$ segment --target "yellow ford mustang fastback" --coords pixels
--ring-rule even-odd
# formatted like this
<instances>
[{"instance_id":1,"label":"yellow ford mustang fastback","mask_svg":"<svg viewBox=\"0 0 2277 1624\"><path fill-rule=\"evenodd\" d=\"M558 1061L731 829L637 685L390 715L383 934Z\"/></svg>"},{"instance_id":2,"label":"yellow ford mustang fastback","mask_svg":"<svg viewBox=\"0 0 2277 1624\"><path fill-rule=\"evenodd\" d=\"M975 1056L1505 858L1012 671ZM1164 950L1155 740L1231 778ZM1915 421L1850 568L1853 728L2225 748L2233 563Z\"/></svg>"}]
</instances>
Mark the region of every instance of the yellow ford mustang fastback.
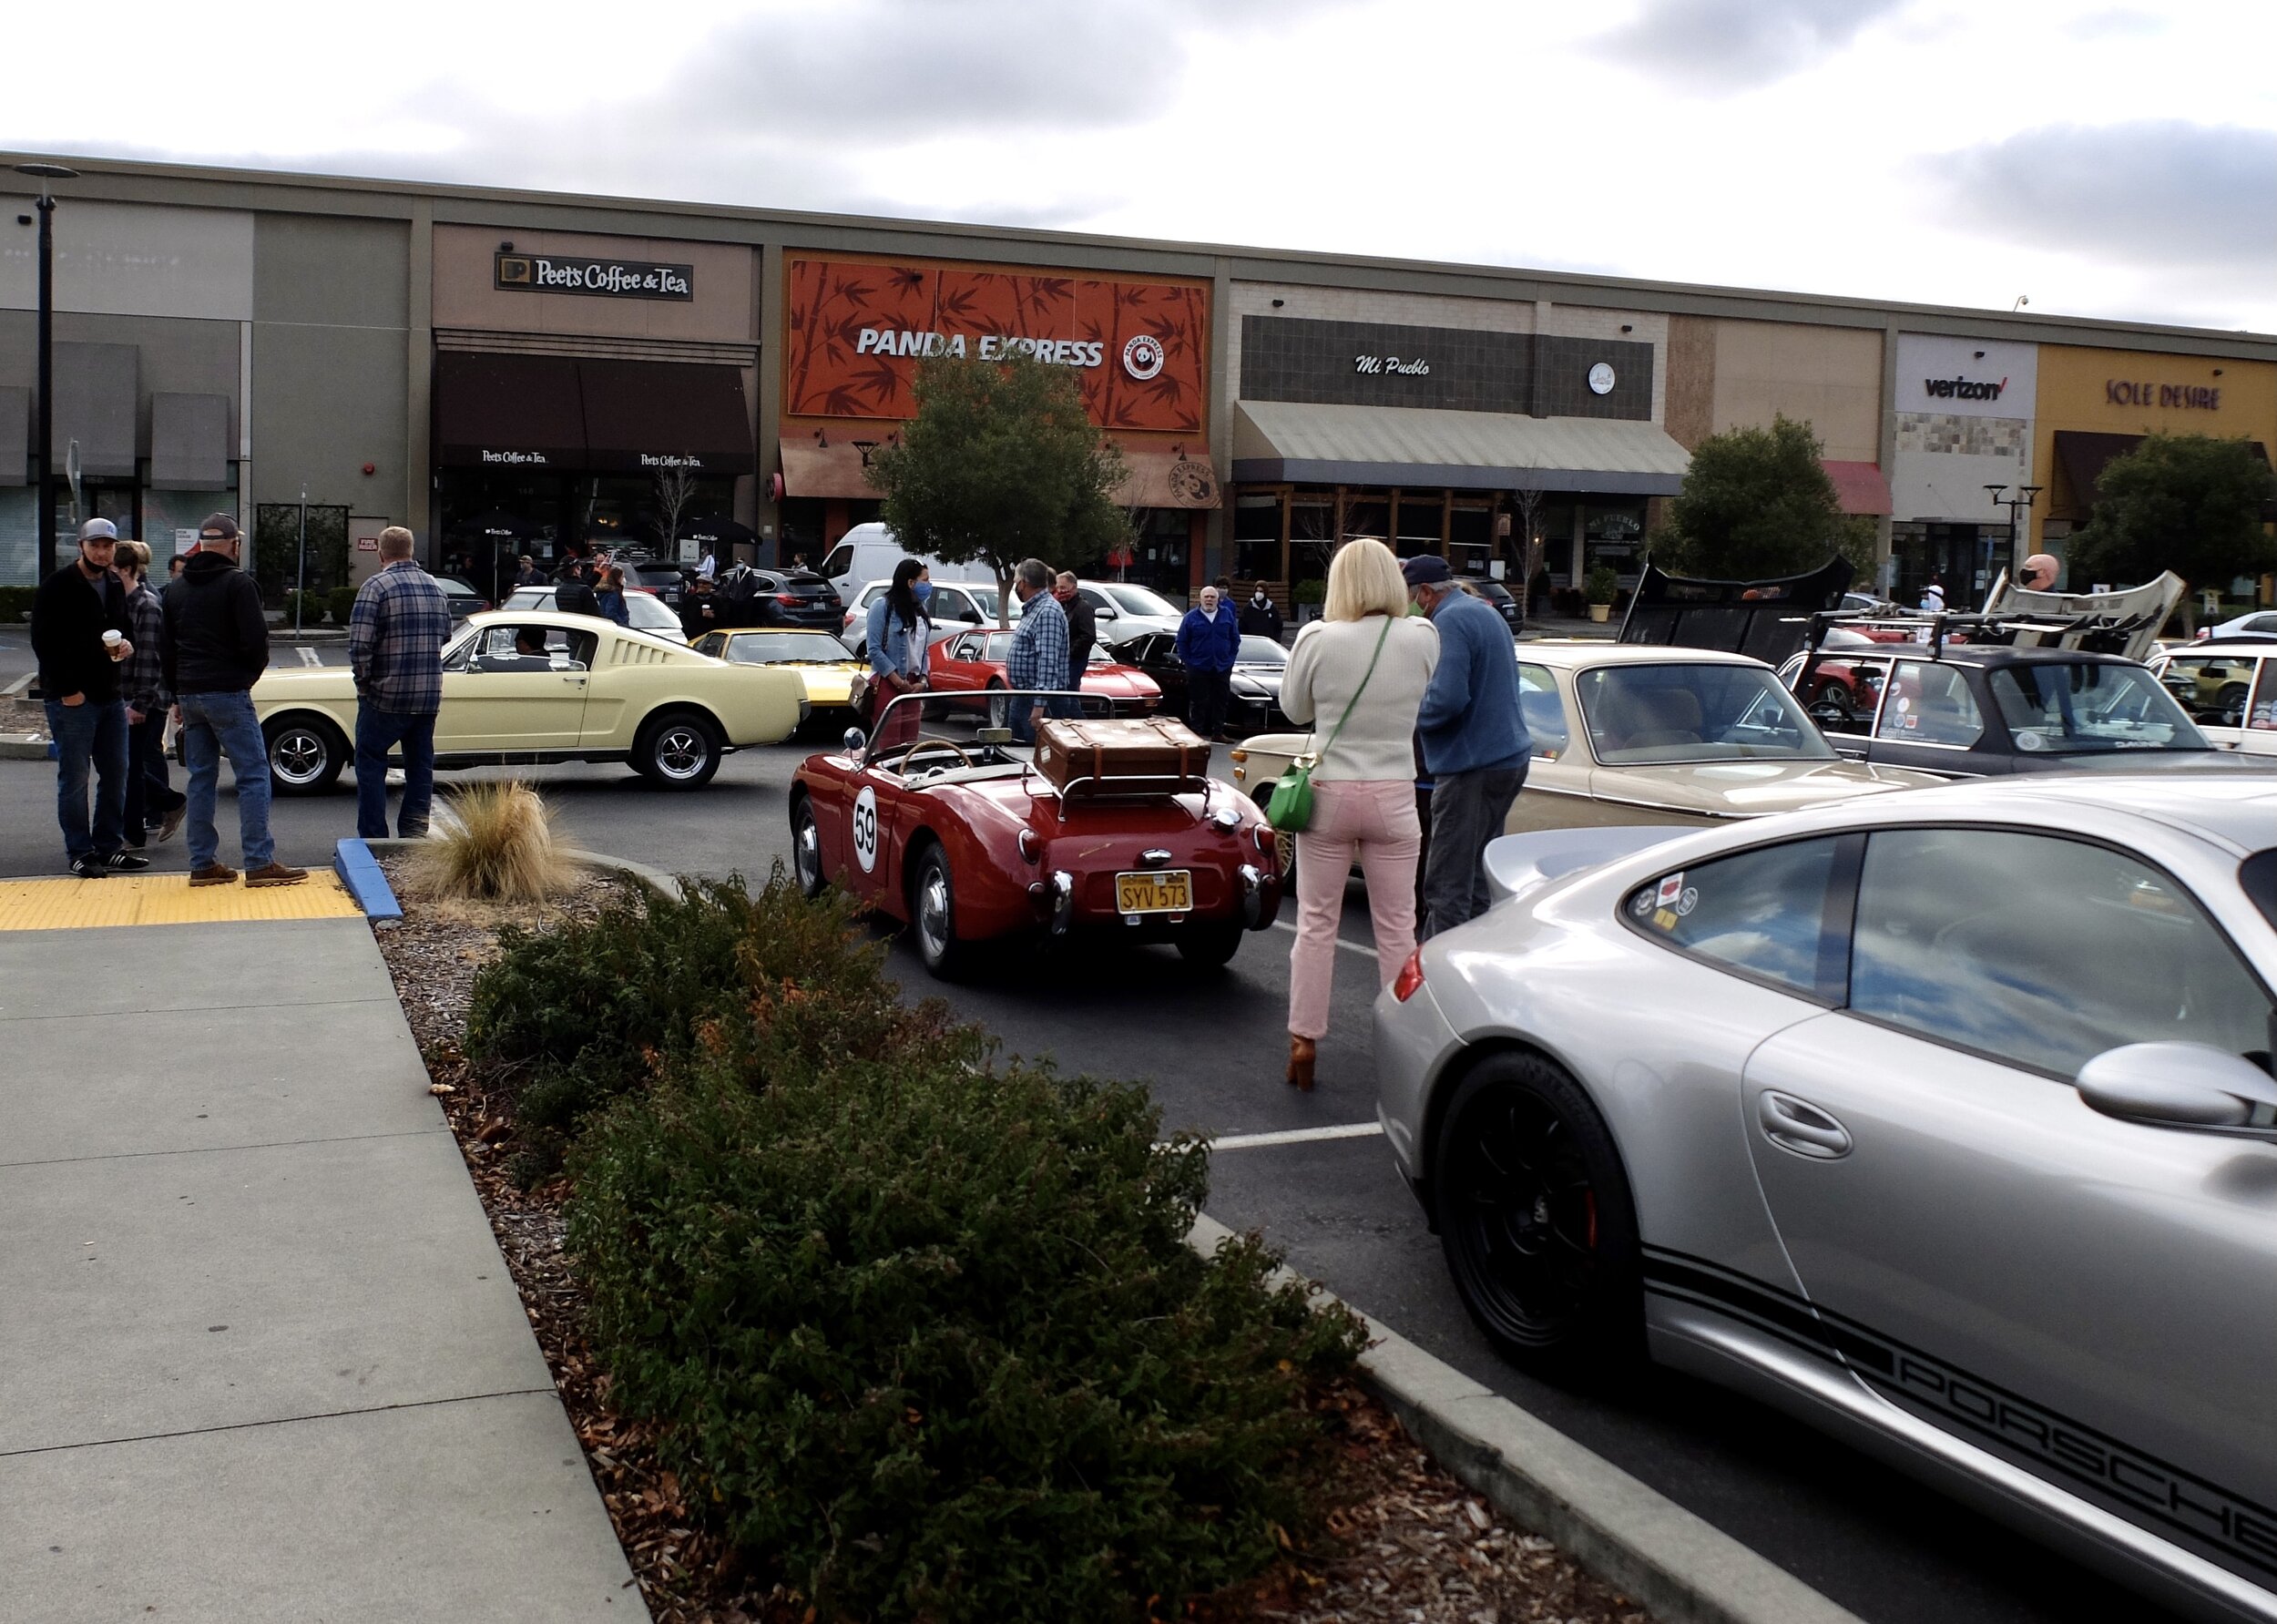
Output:
<instances>
[{"instance_id":1,"label":"yellow ford mustang fastback","mask_svg":"<svg viewBox=\"0 0 2277 1624\"><path fill-rule=\"evenodd\" d=\"M749 628L711 630L692 640L696 649L739 665L779 668L795 671L803 683L806 698L815 711L851 707L853 678L868 671L867 662L857 659L837 636L827 630L794 628Z\"/></svg>"},{"instance_id":2,"label":"yellow ford mustang fastback","mask_svg":"<svg viewBox=\"0 0 2277 1624\"><path fill-rule=\"evenodd\" d=\"M727 750L786 739L812 710L797 671L732 664L658 634L629 629L587 616L532 609L484 613L470 617L444 650L443 698L434 739L437 769L569 761L627 762L662 788L693 788L710 781ZM358 702L350 670L344 667L271 668L251 689L278 793L306 794L328 790L352 759Z\"/></svg>"}]
</instances>

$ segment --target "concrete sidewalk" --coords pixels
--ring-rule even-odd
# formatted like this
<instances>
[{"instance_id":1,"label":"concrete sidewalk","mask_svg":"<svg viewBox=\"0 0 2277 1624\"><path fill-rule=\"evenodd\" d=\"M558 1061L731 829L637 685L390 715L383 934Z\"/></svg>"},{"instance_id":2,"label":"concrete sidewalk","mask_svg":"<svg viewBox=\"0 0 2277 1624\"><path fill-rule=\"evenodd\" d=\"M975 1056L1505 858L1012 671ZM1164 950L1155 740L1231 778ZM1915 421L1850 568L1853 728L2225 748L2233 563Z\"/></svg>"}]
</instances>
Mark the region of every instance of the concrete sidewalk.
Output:
<instances>
[{"instance_id":1,"label":"concrete sidewalk","mask_svg":"<svg viewBox=\"0 0 2277 1624\"><path fill-rule=\"evenodd\" d=\"M369 926L359 917L0 931L0 1620L639 1620L648 1617L454 1140L434 1099Z\"/></svg>"}]
</instances>

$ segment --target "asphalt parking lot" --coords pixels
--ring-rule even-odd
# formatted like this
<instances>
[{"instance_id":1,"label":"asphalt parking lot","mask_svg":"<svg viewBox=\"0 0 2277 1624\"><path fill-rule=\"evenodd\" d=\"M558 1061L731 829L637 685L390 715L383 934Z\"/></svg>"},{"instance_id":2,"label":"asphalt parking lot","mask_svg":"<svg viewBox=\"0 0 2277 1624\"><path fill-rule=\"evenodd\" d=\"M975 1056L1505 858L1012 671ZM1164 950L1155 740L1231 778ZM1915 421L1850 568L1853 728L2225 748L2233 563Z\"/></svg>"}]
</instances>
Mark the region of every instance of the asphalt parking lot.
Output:
<instances>
[{"instance_id":1,"label":"asphalt parking lot","mask_svg":"<svg viewBox=\"0 0 2277 1624\"><path fill-rule=\"evenodd\" d=\"M1580 1394L1537 1383L1501 1363L1469 1326L1418 1210L1376 1135L1368 1025L1373 986L1362 891L1349 894L1332 1030L1322 1045L1318 1091L1301 1097L1283 1086L1288 929L1251 937L1226 971L1195 972L1167 947L1006 954L970 984L937 989L904 944L893 945L893 965L913 995L942 990L963 1015L990 1026L1012 1052L1054 1058L1063 1069L1146 1080L1163 1108L1164 1127L1220 1137L1353 1127L1356 1135L1219 1150L1210 1212L1232 1227L1261 1229L1302 1272L1731 1534L1867 1620L1952 1624L2113 1616L2107 1582L1762 1406L1680 1376L1649 1372L1619 1392ZM563 766L533 771L574 843L676 872L762 876L787 856L786 787L812 741L732 754L711 786L689 794L656 791L621 767ZM0 876L60 873L51 767L41 761L0 761ZM334 840L353 831L352 797L345 792L275 803L280 856L309 865L329 861ZM0 636L0 686L26 667L20 632ZM161 870L188 866L180 838L150 850ZM217 988L261 974L259 965L216 965ZM223 860L235 862L234 815L224 790ZM2132 1619L2163 1617L2130 1601L2119 1605Z\"/></svg>"}]
</instances>

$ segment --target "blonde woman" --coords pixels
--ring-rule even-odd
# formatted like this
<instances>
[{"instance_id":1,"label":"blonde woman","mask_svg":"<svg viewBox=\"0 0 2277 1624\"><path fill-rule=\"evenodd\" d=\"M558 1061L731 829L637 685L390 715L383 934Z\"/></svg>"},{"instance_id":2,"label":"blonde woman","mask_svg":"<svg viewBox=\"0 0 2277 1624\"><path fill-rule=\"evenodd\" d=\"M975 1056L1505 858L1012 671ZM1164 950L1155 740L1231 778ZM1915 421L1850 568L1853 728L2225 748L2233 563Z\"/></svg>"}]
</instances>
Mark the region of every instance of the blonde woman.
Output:
<instances>
[{"instance_id":1,"label":"blonde woman","mask_svg":"<svg viewBox=\"0 0 2277 1624\"><path fill-rule=\"evenodd\" d=\"M1310 749L1317 754L1311 824L1297 836L1297 938L1292 952L1289 1083L1307 1091L1313 1086L1317 1043L1326 1029L1345 879L1356 858L1367 883L1381 985L1388 985L1415 946L1415 876L1423 833L1415 807L1414 737L1418 710L1439 656L1438 638L1428 618L1408 616L1409 591L1394 554L1375 539L1355 539L1345 544L1332 559L1322 618L1299 632L1284 674L1281 703L1292 720L1313 728Z\"/></svg>"}]
</instances>

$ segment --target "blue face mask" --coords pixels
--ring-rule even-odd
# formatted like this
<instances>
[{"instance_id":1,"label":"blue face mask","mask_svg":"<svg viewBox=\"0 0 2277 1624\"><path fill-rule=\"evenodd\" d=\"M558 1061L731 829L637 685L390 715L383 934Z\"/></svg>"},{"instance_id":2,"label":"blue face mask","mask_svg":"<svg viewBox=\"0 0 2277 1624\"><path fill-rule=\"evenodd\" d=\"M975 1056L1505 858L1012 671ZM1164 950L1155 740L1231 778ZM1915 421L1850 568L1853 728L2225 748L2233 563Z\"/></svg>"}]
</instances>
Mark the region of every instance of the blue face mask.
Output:
<instances>
[{"instance_id":1,"label":"blue face mask","mask_svg":"<svg viewBox=\"0 0 2277 1624\"><path fill-rule=\"evenodd\" d=\"M924 580L917 580L911 583L911 590L916 601L922 604L929 600L933 589L932 583Z\"/></svg>"}]
</instances>

